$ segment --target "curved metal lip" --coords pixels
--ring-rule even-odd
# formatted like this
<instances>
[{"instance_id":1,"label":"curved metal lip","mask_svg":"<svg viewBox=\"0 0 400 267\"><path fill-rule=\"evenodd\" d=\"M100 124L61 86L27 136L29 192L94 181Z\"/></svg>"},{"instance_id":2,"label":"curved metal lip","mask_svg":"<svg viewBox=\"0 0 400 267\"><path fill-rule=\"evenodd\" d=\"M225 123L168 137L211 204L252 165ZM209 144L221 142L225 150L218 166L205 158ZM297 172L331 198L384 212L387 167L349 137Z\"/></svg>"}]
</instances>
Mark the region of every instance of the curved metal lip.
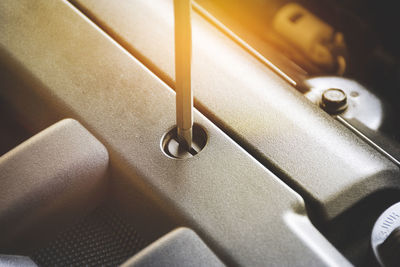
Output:
<instances>
[{"instance_id":1,"label":"curved metal lip","mask_svg":"<svg viewBox=\"0 0 400 267\"><path fill-rule=\"evenodd\" d=\"M395 228L400 227L400 202L391 206L382 213L375 223L372 231L371 238L371 244L374 254L379 262L383 267L383 263L379 255L378 250L379 245L381 245L392 232Z\"/></svg>"}]
</instances>

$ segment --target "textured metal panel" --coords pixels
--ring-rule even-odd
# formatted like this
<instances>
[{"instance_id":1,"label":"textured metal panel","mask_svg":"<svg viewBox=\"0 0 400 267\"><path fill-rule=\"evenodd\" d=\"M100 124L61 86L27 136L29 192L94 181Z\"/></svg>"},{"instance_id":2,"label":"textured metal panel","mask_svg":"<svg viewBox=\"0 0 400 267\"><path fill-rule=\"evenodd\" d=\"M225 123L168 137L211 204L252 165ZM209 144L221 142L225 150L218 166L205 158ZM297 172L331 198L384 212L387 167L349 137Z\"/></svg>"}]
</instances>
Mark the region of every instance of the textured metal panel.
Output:
<instances>
[{"instance_id":1,"label":"textured metal panel","mask_svg":"<svg viewBox=\"0 0 400 267\"><path fill-rule=\"evenodd\" d=\"M139 188L147 197L143 199L137 199L137 205L150 200L154 201L179 224L186 225L195 230L199 235L221 259L231 265L264 266L264 264L294 266L348 265L348 263L311 224L305 215L304 206L301 198L199 113L195 111L195 120L205 128L209 136L208 144L197 156L186 160L176 160L166 157L160 149L160 138L174 124L174 93L152 73L64 1L48 1L12 0L0 2L0 57L27 86L14 89L35 97L28 100L16 97L15 92L1 91L2 97L15 105L22 101L32 103L24 111L25 119L33 123L44 113L35 111L37 107L47 107L49 111L79 119L107 148L110 154L111 172L120 174L114 177L113 183L119 193L132 187ZM288 214L300 216L302 222L286 219Z\"/></svg>"},{"instance_id":2,"label":"textured metal panel","mask_svg":"<svg viewBox=\"0 0 400 267\"><path fill-rule=\"evenodd\" d=\"M117 266L119 265L142 249L147 243L129 222L128 222L119 214L113 211L111 207L102 207L98 208L93 212L59 235L53 240L45 246L33 252L31 258L40 266Z\"/></svg>"},{"instance_id":3,"label":"textured metal panel","mask_svg":"<svg viewBox=\"0 0 400 267\"><path fill-rule=\"evenodd\" d=\"M0 179L1 183L0 192L0 249L5 250L19 249L36 245L43 239L47 238L72 221L77 217L93 209L104 195L107 179L108 159L108 153L105 147L75 120L67 119L55 124L29 139L4 155L0 159Z\"/></svg>"},{"instance_id":4,"label":"textured metal panel","mask_svg":"<svg viewBox=\"0 0 400 267\"><path fill-rule=\"evenodd\" d=\"M172 266L177 267L196 266L221 267L225 266L198 236L195 232L187 228L179 228L165 235L148 246L129 260L124 263L121 267L144 267L148 266L157 267Z\"/></svg>"},{"instance_id":5,"label":"textured metal panel","mask_svg":"<svg viewBox=\"0 0 400 267\"><path fill-rule=\"evenodd\" d=\"M198 14L193 14L193 86L198 108L221 127L263 163L270 167L288 183L297 190L318 209L316 216L323 220L330 220L373 193L390 187L398 189L400 184L398 167L351 132L306 100L296 91L259 61L222 33ZM149 1L145 0L119 0L111 2L104 0L73 0L81 9L136 56L141 59L169 84L174 85L173 48L173 16L172 1L168 0Z\"/></svg>"}]
</instances>

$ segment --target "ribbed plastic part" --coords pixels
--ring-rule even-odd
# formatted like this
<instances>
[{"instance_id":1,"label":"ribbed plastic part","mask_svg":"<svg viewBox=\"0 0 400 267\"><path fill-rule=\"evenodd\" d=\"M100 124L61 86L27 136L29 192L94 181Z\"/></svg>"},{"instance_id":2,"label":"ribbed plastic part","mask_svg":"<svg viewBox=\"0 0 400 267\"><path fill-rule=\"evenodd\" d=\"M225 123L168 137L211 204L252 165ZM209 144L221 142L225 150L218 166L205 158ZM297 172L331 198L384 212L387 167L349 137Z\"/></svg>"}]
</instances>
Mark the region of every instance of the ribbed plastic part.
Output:
<instances>
[{"instance_id":1,"label":"ribbed plastic part","mask_svg":"<svg viewBox=\"0 0 400 267\"><path fill-rule=\"evenodd\" d=\"M131 225L120 216L108 208L98 208L98 209L71 228L62 233L45 247L38 250L30 257L40 266L117 266L135 254L147 244Z\"/></svg>"}]
</instances>

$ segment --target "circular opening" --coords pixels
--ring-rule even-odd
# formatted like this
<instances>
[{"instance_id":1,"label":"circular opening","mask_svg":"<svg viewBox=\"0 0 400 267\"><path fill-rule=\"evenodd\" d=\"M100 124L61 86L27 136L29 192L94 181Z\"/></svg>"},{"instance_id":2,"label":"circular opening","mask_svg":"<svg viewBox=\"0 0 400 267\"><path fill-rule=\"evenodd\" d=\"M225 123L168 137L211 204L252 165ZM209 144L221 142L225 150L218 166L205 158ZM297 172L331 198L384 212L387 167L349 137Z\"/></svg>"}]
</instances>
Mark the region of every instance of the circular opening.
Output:
<instances>
[{"instance_id":1,"label":"circular opening","mask_svg":"<svg viewBox=\"0 0 400 267\"><path fill-rule=\"evenodd\" d=\"M360 94L356 91L352 91L350 94L351 97L358 97L359 95Z\"/></svg>"},{"instance_id":2,"label":"circular opening","mask_svg":"<svg viewBox=\"0 0 400 267\"><path fill-rule=\"evenodd\" d=\"M179 144L177 140L177 130L176 126L171 129L162 137L161 142L161 148L165 155L171 158L178 159L184 159L193 157L197 154L206 146L208 138L206 131L198 124L194 123L192 131L193 133L192 146L189 151Z\"/></svg>"}]
</instances>

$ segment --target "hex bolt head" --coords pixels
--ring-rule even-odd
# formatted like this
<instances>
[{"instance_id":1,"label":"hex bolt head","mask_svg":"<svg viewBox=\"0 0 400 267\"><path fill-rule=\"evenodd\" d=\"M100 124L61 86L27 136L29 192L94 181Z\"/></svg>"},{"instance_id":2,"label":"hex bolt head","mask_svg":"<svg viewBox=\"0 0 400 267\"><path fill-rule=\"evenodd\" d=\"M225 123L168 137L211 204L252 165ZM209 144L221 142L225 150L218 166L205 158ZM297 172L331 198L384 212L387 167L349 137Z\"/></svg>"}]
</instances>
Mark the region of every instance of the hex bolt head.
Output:
<instances>
[{"instance_id":1,"label":"hex bolt head","mask_svg":"<svg viewBox=\"0 0 400 267\"><path fill-rule=\"evenodd\" d=\"M347 107L347 98L346 94L343 90L336 88L329 88L323 92L322 97L320 104L320 107L330 114L338 114L344 111Z\"/></svg>"}]
</instances>

